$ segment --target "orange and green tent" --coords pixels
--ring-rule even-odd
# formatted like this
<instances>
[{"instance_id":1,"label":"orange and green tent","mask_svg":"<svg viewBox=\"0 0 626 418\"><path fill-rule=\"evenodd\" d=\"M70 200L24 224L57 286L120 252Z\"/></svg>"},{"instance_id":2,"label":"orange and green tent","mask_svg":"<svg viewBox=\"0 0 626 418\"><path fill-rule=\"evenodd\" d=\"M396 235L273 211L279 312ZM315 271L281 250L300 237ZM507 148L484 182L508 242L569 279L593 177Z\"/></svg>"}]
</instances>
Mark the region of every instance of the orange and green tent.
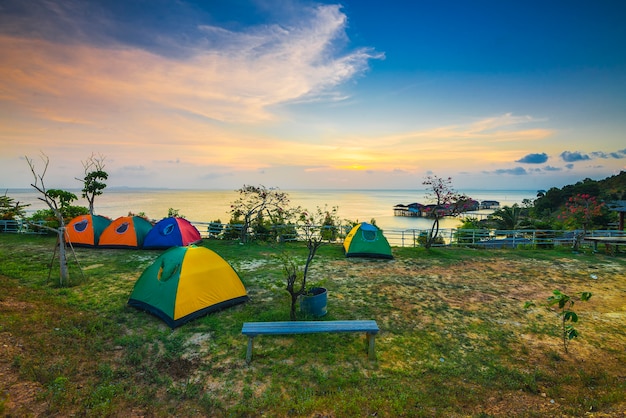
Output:
<instances>
[{"instance_id":1,"label":"orange and green tent","mask_svg":"<svg viewBox=\"0 0 626 418\"><path fill-rule=\"evenodd\" d=\"M98 245L100 236L103 232L110 224L111 220L105 217L97 215L79 215L71 220L67 225L65 232L66 236L66 241L73 246L94 247Z\"/></svg>"},{"instance_id":2,"label":"orange and green tent","mask_svg":"<svg viewBox=\"0 0 626 418\"><path fill-rule=\"evenodd\" d=\"M101 247L112 248L142 248L145 237L152 228L152 224L144 218L137 216L124 216L113 220L109 226L104 230L100 236L98 245Z\"/></svg>"},{"instance_id":3,"label":"orange and green tent","mask_svg":"<svg viewBox=\"0 0 626 418\"><path fill-rule=\"evenodd\" d=\"M135 284L127 305L144 310L160 318L173 329L195 318L248 301L247 292L236 271L220 256L209 248L193 246L183 247L172 247L159 256L150 266L146 268Z\"/></svg>"}]
</instances>

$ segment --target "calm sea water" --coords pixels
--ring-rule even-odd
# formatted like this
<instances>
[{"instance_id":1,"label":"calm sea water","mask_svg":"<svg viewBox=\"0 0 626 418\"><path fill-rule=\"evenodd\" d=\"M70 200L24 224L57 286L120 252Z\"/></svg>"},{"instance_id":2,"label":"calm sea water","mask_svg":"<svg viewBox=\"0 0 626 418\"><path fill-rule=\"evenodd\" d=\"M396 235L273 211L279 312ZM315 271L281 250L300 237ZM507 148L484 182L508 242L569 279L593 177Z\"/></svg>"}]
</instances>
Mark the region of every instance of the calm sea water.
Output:
<instances>
[{"instance_id":1,"label":"calm sea water","mask_svg":"<svg viewBox=\"0 0 626 418\"><path fill-rule=\"evenodd\" d=\"M230 204L238 198L238 193L231 190L208 190L116 189L106 189L103 195L96 197L95 204L96 213L113 219L130 213L145 213L150 219L159 220L167 216L169 208L177 209L180 214L190 221L207 222L219 220L226 223L230 218ZM425 190L282 190L289 195L292 206L299 206L312 210L319 206L337 206L340 218L352 221L370 221L374 218L377 225L385 230L426 229L432 224L431 220L419 218L399 217L393 215L393 207L398 204L407 204L415 202L428 204ZM476 200L497 200L502 205L521 204L523 199L535 199L537 190L458 190ZM32 205L27 208L27 214L48 207L39 200L37 191L26 189L7 189L6 194L21 203ZM455 218L445 218L442 223L441 228L453 228L459 225L459 220ZM88 206L85 199L80 198L73 204ZM79 197L80 191L72 190Z\"/></svg>"}]
</instances>

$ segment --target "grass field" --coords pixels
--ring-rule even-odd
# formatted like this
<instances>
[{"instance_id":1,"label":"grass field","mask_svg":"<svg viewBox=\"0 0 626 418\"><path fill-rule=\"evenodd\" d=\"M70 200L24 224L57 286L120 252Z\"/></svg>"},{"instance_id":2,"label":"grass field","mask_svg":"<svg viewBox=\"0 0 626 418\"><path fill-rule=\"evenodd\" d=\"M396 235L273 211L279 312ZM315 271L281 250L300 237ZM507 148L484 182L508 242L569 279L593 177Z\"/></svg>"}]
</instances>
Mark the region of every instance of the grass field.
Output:
<instances>
[{"instance_id":1,"label":"grass field","mask_svg":"<svg viewBox=\"0 0 626 418\"><path fill-rule=\"evenodd\" d=\"M50 265L55 244L53 237L0 234L0 416L138 416L397 417L580 417L626 416L626 258L623 253L612 256L587 251L576 255L569 248L503 250L394 248L395 260L346 259L339 244L324 245L312 265L312 276L329 289L328 313L323 319L375 319L382 330L376 339L377 361L367 360L364 336L356 334L331 334L260 337L255 340L254 359L249 366L245 363L246 339L241 333L242 322L289 320L289 299L277 254L286 250L304 258L306 250L302 243L241 245L231 241L206 241L202 244L220 254L236 268L250 296L250 302L200 318L173 331L153 316L125 305L138 275L162 252L145 250L77 249L70 256L71 285L58 288L58 264ZM568 353L564 350L557 311L545 303L555 288L572 295L586 290L593 293L591 300L574 305L580 319L576 326L580 336L570 342ZM536 305L525 311L525 301L534 301Z\"/></svg>"}]
</instances>

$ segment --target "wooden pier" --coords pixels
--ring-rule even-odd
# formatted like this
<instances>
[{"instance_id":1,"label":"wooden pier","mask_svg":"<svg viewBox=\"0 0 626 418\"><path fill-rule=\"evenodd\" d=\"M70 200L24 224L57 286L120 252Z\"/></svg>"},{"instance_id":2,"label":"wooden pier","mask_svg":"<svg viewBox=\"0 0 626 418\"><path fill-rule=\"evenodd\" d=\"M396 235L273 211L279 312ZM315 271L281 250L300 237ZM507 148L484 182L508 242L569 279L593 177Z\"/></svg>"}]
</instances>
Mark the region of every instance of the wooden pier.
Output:
<instances>
[{"instance_id":1,"label":"wooden pier","mask_svg":"<svg viewBox=\"0 0 626 418\"><path fill-rule=\"evenodd\" d=\"M413 203L408 205L399 204L394 207L394 216L417 217L423 216L423 210L422 212L423 205L417 203Z\"/></svg>"}]
</instances>

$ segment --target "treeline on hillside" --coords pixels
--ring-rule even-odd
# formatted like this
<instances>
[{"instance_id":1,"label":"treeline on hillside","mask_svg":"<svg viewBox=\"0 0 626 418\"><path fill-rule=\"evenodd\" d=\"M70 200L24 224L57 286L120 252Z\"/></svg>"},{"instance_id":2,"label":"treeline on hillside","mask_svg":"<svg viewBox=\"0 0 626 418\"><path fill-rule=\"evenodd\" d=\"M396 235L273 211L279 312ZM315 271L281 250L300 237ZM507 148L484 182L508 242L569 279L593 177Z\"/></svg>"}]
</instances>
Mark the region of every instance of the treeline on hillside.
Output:
<instances>
[{"instance_id":1,"label":"treeline on hillside","mask_svg":"<svg viewBox=\"0 0 626 418\"><path fill-rule=\"evenodd\" d=\"M598 181L587 178L572 185L568 185L561 188L554 187L546 191L539 191L535 200L526 199L521 205L506 206L497 210L485 220L480 220L473 218L465 218L463 228L469 229L491 227L501 229L550 229L583 228L608 229L617 223L618 213L610 210L611 203L626 200L626 172L622 171L618 174Z\"/></svg>"},{"instance_id":2,"label":"treeline on hillside","mask_svg":"<svg viewBox=\"0 0 626 418\"><path fill-rule=\"evenodd\" d=\"M597 198L599 201L607 203L620 200L626 200L626 172L621 172L620 174L609 177L603 180L595 181L588 178L578 182L573 185L567 185L560 189L555 187L548 190L545 194L540 192L534 202L534 209L540 214L550 214L561 209L571 197L578 195L588 195Z\"/></svg>"}]
</instances>

